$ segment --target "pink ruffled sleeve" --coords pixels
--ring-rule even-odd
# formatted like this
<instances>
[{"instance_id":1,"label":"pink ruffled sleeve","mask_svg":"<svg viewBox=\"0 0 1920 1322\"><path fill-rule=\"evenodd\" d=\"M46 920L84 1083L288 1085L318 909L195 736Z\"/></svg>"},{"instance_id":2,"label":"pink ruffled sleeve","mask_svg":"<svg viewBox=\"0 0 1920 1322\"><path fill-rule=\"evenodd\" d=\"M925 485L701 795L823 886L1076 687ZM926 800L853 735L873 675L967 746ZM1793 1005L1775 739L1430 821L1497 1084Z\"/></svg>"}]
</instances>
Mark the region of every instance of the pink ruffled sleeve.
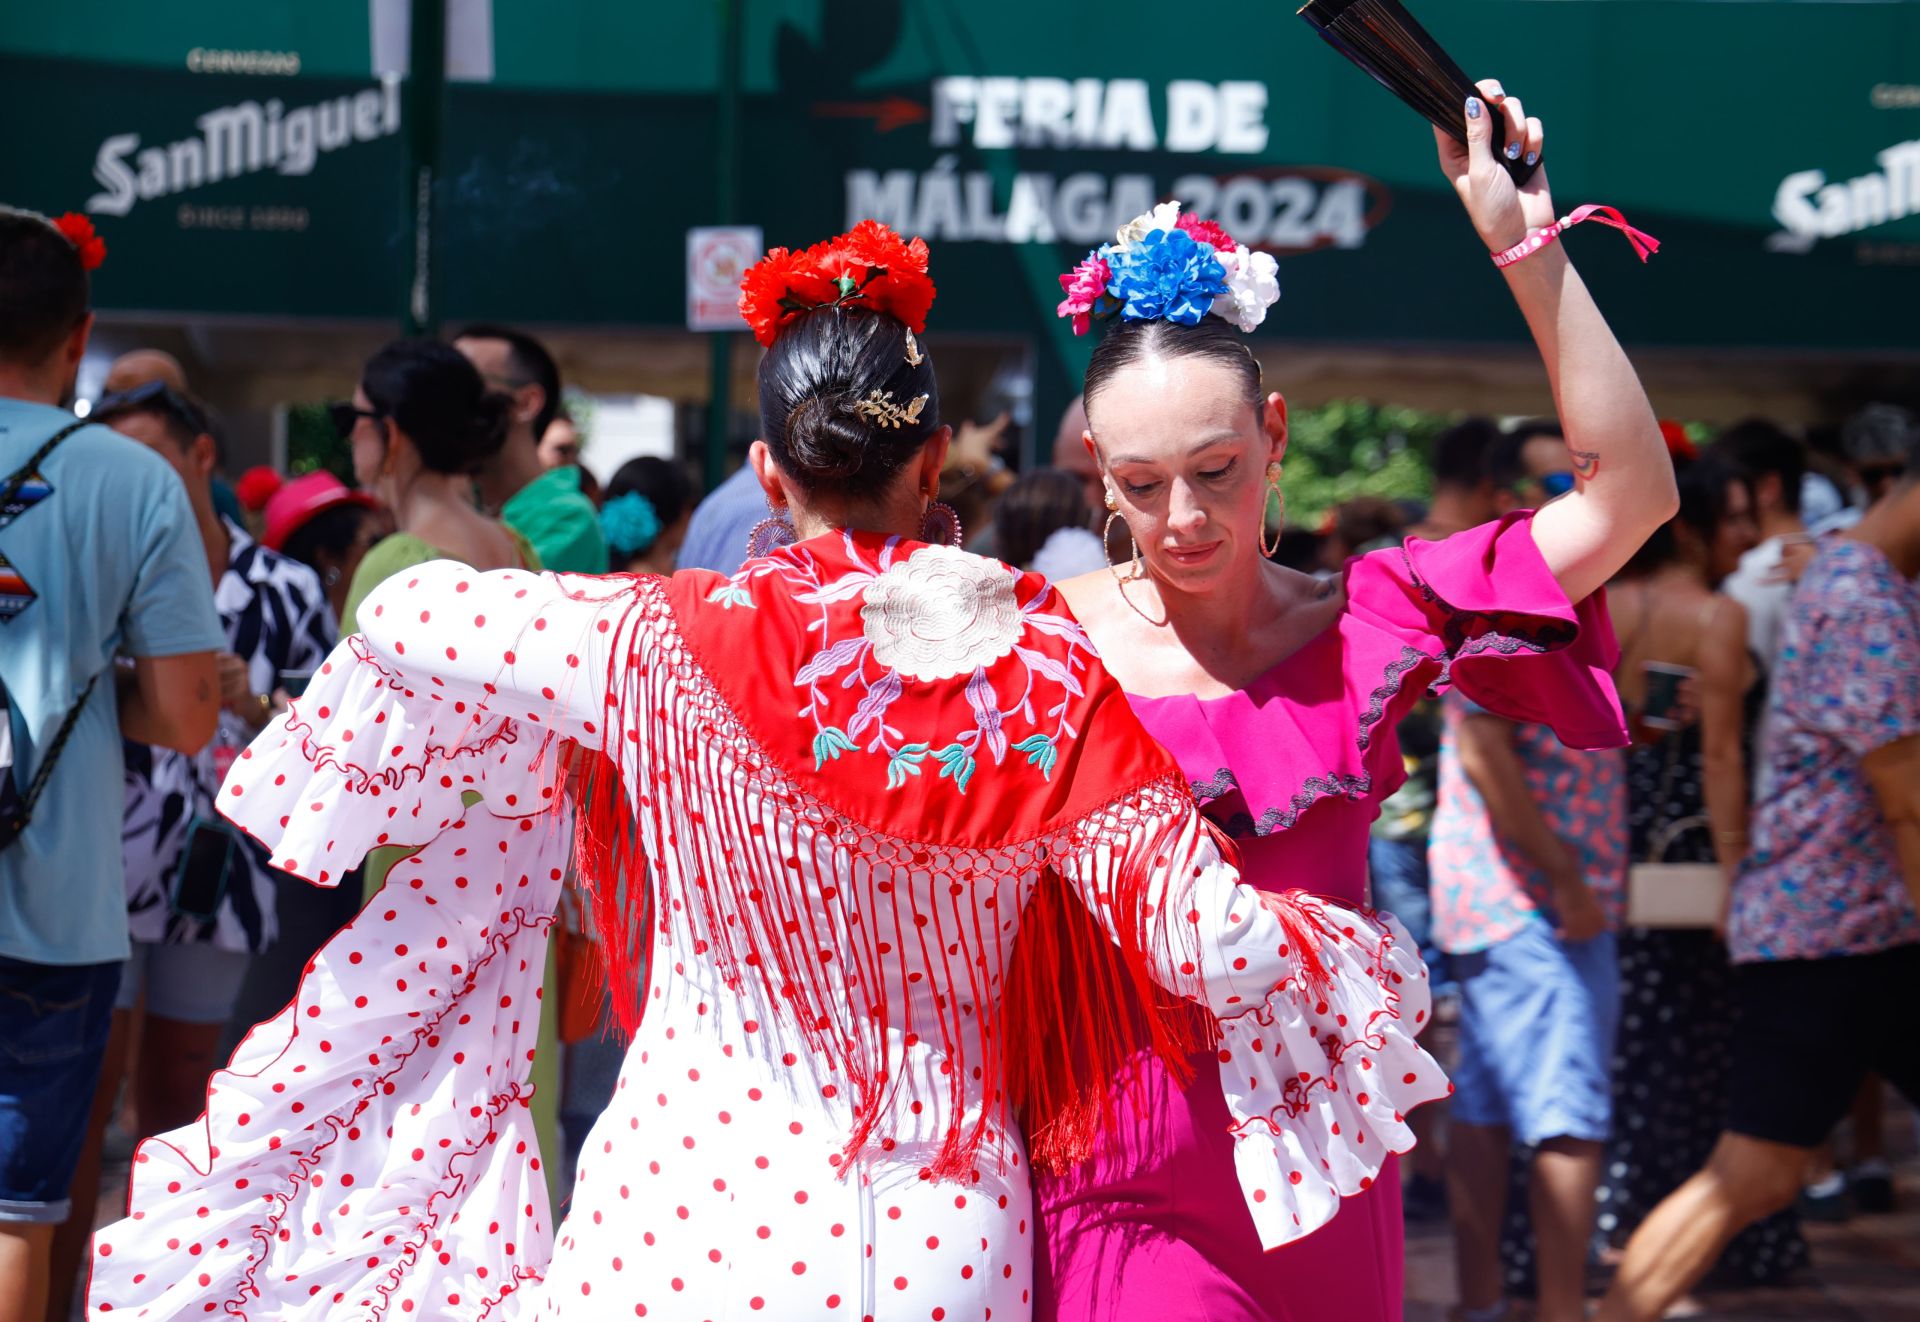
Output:
<instances>
[{"instance_id":1,"label":"pink ruffled sleeve","mask_svg":"<svg viewBox=\"0 0 1920 1322\"><path fill-rule=\"evenodd\" d=\"M1485 710L1512 720L1547 725L1569 747L1585 749L1624 746L1629 738L1612 675L1619 653L1602 592L1578 603L1569 602L1536 546L1531 532L1532 512L1524 511L1434 542L1415 539L1352 561L1346 578L1352 611L1444 663L1434 688L1453 687Z\"/></svg>"}]
</instances>

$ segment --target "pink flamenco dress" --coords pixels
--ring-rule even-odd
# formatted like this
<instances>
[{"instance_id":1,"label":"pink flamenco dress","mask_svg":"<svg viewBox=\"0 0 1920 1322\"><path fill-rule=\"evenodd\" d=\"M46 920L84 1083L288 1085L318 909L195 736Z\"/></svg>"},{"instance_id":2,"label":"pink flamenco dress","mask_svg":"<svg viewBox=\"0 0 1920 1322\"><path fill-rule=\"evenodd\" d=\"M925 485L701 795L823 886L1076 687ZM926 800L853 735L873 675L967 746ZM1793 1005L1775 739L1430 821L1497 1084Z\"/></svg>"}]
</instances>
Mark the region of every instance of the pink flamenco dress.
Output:
<instances>
[{"instance_id":1,"label":"pink flamenco dress","mask_svg":"<svg viewBox=\"0 0 1920 1322\"><path fill-rule=\"evenodd\" d=\"M1550 726L1571 747L1623 746L1628 740L1610 673L1618 651L1600 598L1570 604L1534 545L1527 513L1430 543L1417 540L1352 560L1343 574L1348 606L1331 627L1238 692L1218 698L1130 698L1145 725L1177 758L1210 820L1238 843L1245 883L1270 891L1313 887L1344 906L1364 902L1369 824L1405 776L1394 726L1427 689L1451 685L1493 713ZM1318 1227L1300 1243L1265 1235L1235 1197L1235 1145L1245 1123L1230 1112L1216 1073L1197 1068L1183 1089L1156 1060L1141 1057L1114 1084L1125 1121L1102 1135L1091 1158L1060 1174L1036 1169L1036 1322L1106 1322L1149 1317L1181 1322L1390 1322L1403 1314L1403 1235L1399 1183L1391 1160L1372 1178L1328 1170ZM1370 1057L1389 1027L1420 1031L1426 1014L1424 995L1387 1008L1401 1023L1336 1015L1340 1028L1321 1039L1328 1061ZM1302 1071L1278 1123L1339 1107L1342 1078ZM1404 1130L1393 1139L1396 1155L1412 1147Z\"/></svg>"},{"instance_id":2,"label":"pink flamenco dress","mask_svg":"<svg viewBox=\"0 0 1920 1322\"><path fill-rule=\"evenodd\" d=\"M1039 1147L1101 1134L1116 1123L1105 1082L1123 1057L1092 1018L1081 1058L1063 1051L1063 988L1166 997L1153 1059L1209 1071L1229 1168L1219 1194L1275 1243L1303 1234L1408 1138L1399 1113L1447 1088L1397 1014L1426 1003L1417 954L1358 912L1309 897L1277 897L1246 888L1167 751L1151 738L1046 580L957 550L852 534L803 541L732 576L595 579L428 564L383 584L295 707L248 749L220 792L225 809L295 875L333 885L373 847L409 848L365 910L312 958L291 1006L252 1032L210 1082L204 1116L137 1149L126 1217L95 1235L88 1305L91 1319L487 1322L574 1319L1024 1322L1032 1310L1033 1217L1024 1116ZM566 1206L551 1210L527 1103L546 944L569 855L594 890L599 935L616 979L645 995L613 1100L587 1139ZM1325 1060L1320 1042L1338 1032L1336 1005L1382 1022L1365 1059ZM1340 1094L1293 1114L1283 1100L1303 1067L1342 1078Z\"/></svg>"}]
</instances>

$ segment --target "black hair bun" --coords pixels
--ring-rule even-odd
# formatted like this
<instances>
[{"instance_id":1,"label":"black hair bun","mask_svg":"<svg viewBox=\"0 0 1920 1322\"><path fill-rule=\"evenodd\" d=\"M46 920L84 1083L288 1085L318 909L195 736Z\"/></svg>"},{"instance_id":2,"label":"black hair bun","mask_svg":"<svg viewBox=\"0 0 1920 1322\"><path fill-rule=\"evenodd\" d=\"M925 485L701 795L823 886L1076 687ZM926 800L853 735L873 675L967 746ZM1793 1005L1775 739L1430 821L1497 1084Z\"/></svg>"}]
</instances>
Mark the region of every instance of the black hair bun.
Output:
<instances>
[{"instance_id":1,"label":"black hair bun","mask_svg":"<svg viewBox=\"0 0 1920 1322\"><path fill-rule=\"evenodd\" d=\"M843 481L858 474L874 449L873 424L857 411L857 401L845 394L826 397L815 395L800 402L786 431L789 454L798 478L810 482Z\"/></svg>"}]
</instances>

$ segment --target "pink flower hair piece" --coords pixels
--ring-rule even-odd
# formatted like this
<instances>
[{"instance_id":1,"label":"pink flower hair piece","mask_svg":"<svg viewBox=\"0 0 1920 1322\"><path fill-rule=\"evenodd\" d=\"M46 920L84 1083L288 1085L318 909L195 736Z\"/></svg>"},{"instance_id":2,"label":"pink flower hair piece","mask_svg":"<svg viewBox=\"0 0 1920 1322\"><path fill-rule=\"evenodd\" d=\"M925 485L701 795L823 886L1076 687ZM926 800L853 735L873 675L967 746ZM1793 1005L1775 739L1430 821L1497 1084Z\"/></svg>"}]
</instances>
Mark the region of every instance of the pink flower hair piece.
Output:
<instances>
[{"instance_id":1,"label":"pink flower hair piece","mask_svg":"<svg viewBox=\"0 0 1920 1322\"><path fill-rule=\"evenodd\" d=\"M1111 272L1107 261L1097 252L1092 252L1070 272L1057 277L1067 297L1057 306L1057 315L1071 318L1074 334L1086 334L1090 327L1090 313L1100 298L1105 295L1111 279Z\"/></svg>"}]
</instances>

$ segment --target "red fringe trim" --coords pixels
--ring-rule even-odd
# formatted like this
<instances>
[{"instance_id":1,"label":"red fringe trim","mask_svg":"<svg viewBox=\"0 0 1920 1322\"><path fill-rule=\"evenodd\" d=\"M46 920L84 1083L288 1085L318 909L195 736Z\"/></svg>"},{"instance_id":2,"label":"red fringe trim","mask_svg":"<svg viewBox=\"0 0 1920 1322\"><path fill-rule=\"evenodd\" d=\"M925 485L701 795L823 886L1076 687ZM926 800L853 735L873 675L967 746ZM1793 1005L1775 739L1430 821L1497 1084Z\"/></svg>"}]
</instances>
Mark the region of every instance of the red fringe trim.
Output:
<instances>
[{"instance_id":1,"label":"red fringe trim","mask_svg":"<svg viewBox=\"0 0 1920 1322\"><path fill-rule=\"evenodd\" d=\"M591 894L615 1013L627 1041L640 1027L652 956L676 922L690 925L695 950L769 1020L762 1031L799 1038L852 1104L853 1121L837 1165L843 1177L869 1145L892 1148L894 1041L924 1039L941 1049L953 1124L922 1178L971 1181L982 1148L1010 1123L1016 1104L1028 1122L1031 1152L1057 1166L1081 1159L1112 1115L1111 1082L1130 1055L1149 1049L1184 1077L1187 1056L1215 1041L1212 1016L1174 1002L1155 987L1154 968L1195 970L1192 956L1176 948L1174 926L1147 899L1198 834L1197 810L1177 770L1130 790L1101 810L1037 839L986 852L911 842L864 827L798 791L739 722L676 632L662 580L635 580L614 635L614 675L602 728L637 780L630 787L613 757L597 752L569 786L576 813L576 865ZM978 882L1031 872L1040 873L1006 962L995 895L979 893ZM1106 891L1107 933L1058 870L1102 847L1120 864L1092 884ZM746 794L715 782L723 763L743 777ZM1126 994L1146 1011L1134 1023L1115 1019ZM975 1085L986 1103L962 1126ZM642 845L665 851L650 871ZM929 987L910 997L905 988L925 978Z\"/></svg>"}]
</instances>

